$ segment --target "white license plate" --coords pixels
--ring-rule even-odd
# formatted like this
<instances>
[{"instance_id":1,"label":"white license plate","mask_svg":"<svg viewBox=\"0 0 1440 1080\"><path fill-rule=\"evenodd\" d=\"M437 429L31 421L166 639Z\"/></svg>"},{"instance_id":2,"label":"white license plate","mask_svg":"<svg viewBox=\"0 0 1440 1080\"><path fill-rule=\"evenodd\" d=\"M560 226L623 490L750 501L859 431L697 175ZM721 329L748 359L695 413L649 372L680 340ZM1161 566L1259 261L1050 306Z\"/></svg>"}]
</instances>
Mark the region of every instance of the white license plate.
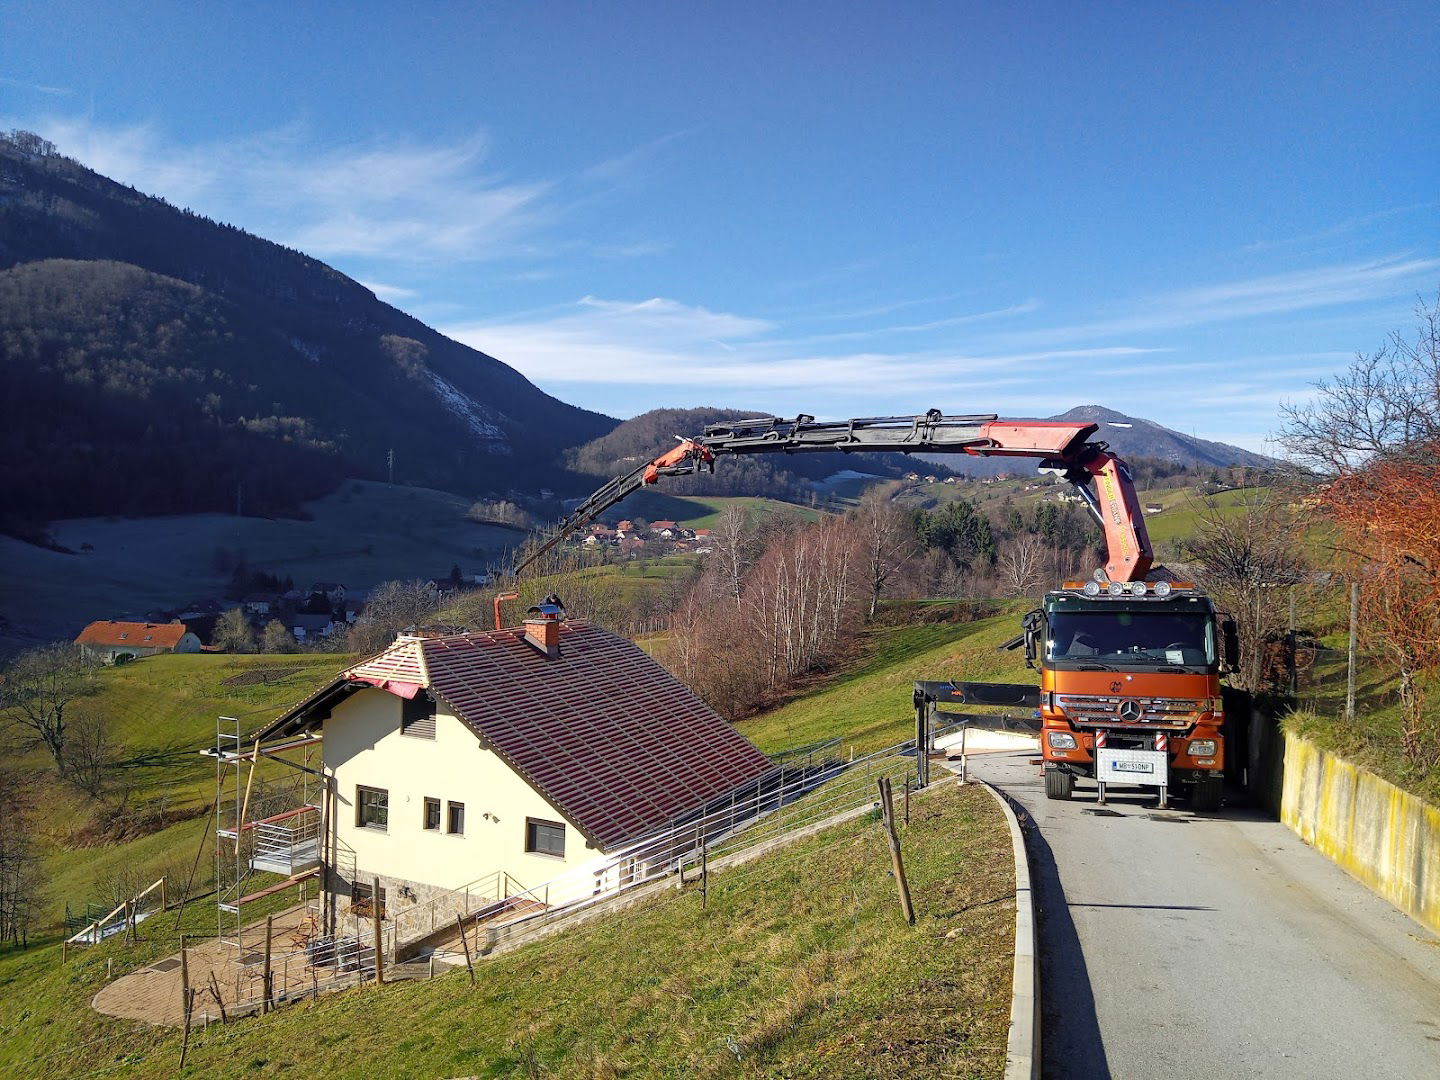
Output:
<instances>
[{"instance_id":1,"label":"white license plate","mask_svg":"<svg viewBox=\"0 0 1440 1080\"><path fill-rule=\"evenodd\" d=\"M1154 770L1153 766L1147 762L1129 761L1116 761L1112 763L1113 769L1118 772L1153 774Z\"/></svg>"}]
</instances>

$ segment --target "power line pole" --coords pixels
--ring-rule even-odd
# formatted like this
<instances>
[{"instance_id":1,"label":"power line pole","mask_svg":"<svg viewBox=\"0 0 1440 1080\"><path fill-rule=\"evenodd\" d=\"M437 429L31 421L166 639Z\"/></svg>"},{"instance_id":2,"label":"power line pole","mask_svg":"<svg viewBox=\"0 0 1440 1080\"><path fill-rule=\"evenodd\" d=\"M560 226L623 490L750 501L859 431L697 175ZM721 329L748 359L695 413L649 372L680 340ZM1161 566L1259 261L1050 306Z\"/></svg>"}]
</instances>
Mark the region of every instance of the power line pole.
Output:
<instances>
[{"instance_id":1,"label":"power line pole","mask_svg":"<svg viewBox=\"0 0 1440 1080\"><path fill-rule=\"evenodd\" d=\"M389 484L394 485L394 474L395 452L392 447L387 453L388 479Z\"/></svg>"}]
</instances>

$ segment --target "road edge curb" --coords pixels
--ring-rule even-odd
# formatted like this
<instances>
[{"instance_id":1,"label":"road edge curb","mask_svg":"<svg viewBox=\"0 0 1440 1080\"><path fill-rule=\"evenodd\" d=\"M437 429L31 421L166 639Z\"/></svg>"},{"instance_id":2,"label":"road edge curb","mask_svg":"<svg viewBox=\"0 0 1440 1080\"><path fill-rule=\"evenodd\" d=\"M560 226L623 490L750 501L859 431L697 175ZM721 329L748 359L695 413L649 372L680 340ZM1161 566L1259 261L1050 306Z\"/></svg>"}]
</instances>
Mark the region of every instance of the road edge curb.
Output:
<instances>
[{"instance_id":1,"label":"road edge curb","mask_svg":"<svg viewBox=\"0 0 1440 1080\"><path fill-rule=\"evenodd\" d=\"M982 780L977 782L986 789L1001 807L1011 835L1015 877L1016 916L1011 1011L1004 1080L1034 1080L1040 1076L1040 983L1035 938L1034 896L1023 830L1009 799L993 785Z\"/></svg>"}]
</instances>

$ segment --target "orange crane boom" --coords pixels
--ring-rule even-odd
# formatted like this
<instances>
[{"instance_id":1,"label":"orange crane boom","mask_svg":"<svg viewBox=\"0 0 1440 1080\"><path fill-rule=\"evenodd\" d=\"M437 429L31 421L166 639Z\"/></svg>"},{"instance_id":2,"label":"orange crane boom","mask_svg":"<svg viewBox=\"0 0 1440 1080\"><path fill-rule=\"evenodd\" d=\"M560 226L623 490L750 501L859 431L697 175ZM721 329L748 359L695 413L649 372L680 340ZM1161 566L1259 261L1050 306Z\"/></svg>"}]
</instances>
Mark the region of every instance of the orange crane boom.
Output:
<instances>
[{"instance_id":1,"label":"orange crane boom","mask_svg":"<svg viewBox=\"0 0 1440 1080\"><path fill-rule=\"evenodd\" d=\"M1061 475L1074 486L1104 531L1108 555L1102 574L1109 581L1128 582L1145 579L1155 562L1129 469L1103 442L1090 442L1099 426L1087 423L1002 419L994 414L948 415L932 410L923 414L823 422L804 414L792 419L757 417L708 425L701 436L680 439L677 447L604 485L561 522L554 533L516 562L516 574L575 530L597 519L603 512L637 490L666 476L692 473L705 466L713 470L717 455L810 452L959 454L1038 458L1038 468Z\"/></svg>"}]
</instances>

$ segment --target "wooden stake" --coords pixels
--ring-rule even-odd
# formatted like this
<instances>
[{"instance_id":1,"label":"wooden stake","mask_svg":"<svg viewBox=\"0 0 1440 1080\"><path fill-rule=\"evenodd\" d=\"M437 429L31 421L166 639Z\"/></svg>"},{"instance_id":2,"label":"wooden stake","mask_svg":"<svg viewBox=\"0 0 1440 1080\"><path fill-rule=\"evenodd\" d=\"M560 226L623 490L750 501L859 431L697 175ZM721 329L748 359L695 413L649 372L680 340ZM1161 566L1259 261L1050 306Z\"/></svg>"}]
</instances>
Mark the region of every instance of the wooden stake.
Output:
<instances>
[{"instance_id":1,"label":"wooden stake","mask_svg":"<svg viewBox=\"0 0 1440 1080\"><path fill-rule=\"evenodd\" d=\"M1356 699L1356 672L1358 645L1359 584L1351 584L1350 596L1349 627L1347 662L1347 682L1345 712L1346 722L1353 722L1355 717Z\"/></svg>"},{"instance_id":2,"label":"wooden stake","mask_svg":"<svg viewBox=\"0 0 1440 1080\"><path fill-rule=\"evenodd\" d=\"M895 827L891 784L888 777L882 777L877 782L879 786L886 832L892 859L892 868L896 880L902 912L908 924L914 925L915 917L903 864L900 845Z\"/></svg>"},{"instance_id":3,"label":"wooden stake","mask_svg":"<svg viewBox=\"0 0 1440 1080\"><path fill-rule=\"evenodd\" d=\"M236 823L235 847L238 853L240 847L242 835L252 788L258 763L260 741L257 739L252 752L248 777L240 812L239 818Z\"/></svg>"},{"instance_id":4,"label":"wooden stake","mask_svg":"<svg viewBox=\"0 0 1440 1080\"><path fill-rule=\"evenodd\" d=\"M456 919L471 984L473 988L476 981L470 947L461 915L457 912Z\"/></svg>"},{"instance_id":5,"label":"wooden stake","mask_svg":"<svg viewBox=\"0 0 1440 1080\"><path fill-rule=\"evenodd\" d=\"M210 991L217 1005L223 1025L228 1025L228 1013L226 1009L214 971L212 970L210 974Z\"/></svg>"},{"instance_id":6,"label":"wooden stake","mask_svg":"<svg viewBox=\"0 0 1440 1080\"><path fill-rule=\"evenodd\" d=\"M272 1011L274 994L273 985L272 952L273 928L273 915L268 915L266 920L262 986L262 1015Z\"/></svg>"},{"instance_id":7,"label":"wooden stake","mask_svg":"<svg viewBox=\"0 0 1440 1080\"><path fill-rule=\"evenodd\" d=\"M903 792L904 797L903 802L903 819L906 826L910 824L910 778L907 771L907 775Z\"/></svg>"},{"instance_id":8,"label":"wooden stake","mask_svg":"<svg viewBox=\"0 0 1440 1080\"><path fill-rule=\"evenodd\" d=\"M382 948L381 906L379 880L376 875L372 880L372 891L371 900L374 942L375 980L378 985L384 985L384 977Z\"/></svg>"},{"instance_id":9,"label":"wooden stake","mask_svg":"<svg viewBox=\"0 0 1440 1080\"><path fill-rule=\"evenodd\" d=\"M190 1034L191 1009L193 1004L193 992L187 989L184 992L184 1028L179 1063L179 1069L184 1070Z\"/></svg>"},{"instance_id":10,"label":"wooden stake","mask_svg":"<svg viewBox=\"0 0 1440 1080\"><path fill-rule=\"evenodd\" d=\"M184 1029L179 1066L183 1070L188 1048L192 996L190 988L188 966L188 952L186 944L186 936L181 934L181 991L182 1017Z\"/></svg>"}]
</instances>

